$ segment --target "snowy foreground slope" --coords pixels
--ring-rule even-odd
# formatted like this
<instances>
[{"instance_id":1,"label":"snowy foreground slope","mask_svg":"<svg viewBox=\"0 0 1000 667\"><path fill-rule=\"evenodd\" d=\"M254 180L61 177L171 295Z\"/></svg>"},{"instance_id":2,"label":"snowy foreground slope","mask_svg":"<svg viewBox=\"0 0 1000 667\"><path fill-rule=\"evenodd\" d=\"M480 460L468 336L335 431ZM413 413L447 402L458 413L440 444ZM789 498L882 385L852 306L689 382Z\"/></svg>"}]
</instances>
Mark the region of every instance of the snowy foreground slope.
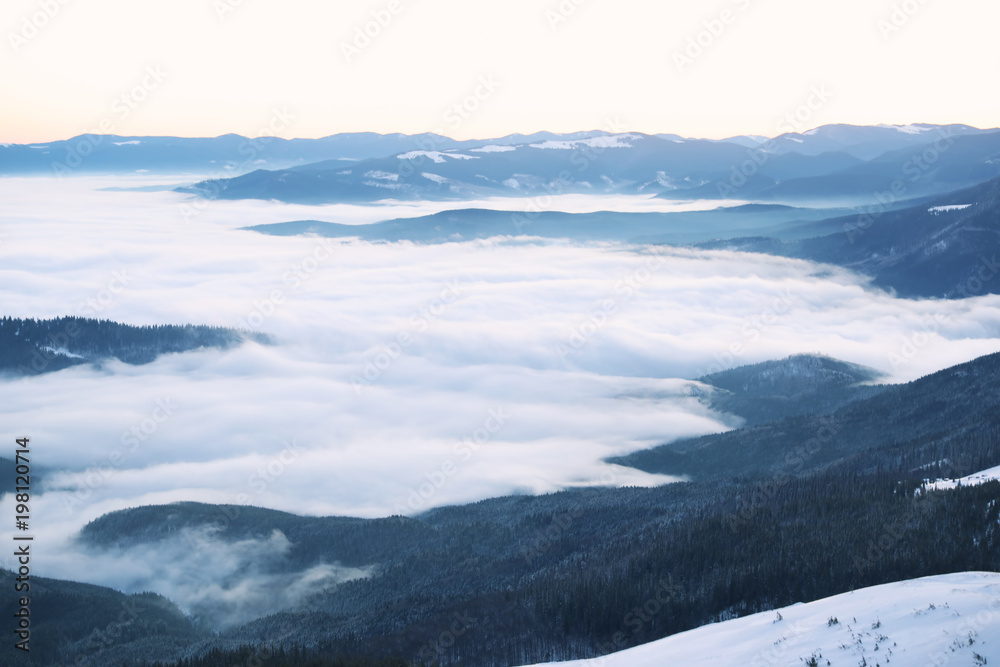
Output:
<instances>
[{"instance_id":1,"label":"snowy foreground slope","mask_svg":"<svg viewBox=\"0 0 1000 667\"><path fill-rule=\"evenodd\" d=\"M600 658L548 665L564 667L662 667L670 665L725 667L800 667L810 665L841 667L923 667L1000 665L1000 574L973 572L929 577L863 589L817 601L706 626Z\"/></svg>"}]
</instances>

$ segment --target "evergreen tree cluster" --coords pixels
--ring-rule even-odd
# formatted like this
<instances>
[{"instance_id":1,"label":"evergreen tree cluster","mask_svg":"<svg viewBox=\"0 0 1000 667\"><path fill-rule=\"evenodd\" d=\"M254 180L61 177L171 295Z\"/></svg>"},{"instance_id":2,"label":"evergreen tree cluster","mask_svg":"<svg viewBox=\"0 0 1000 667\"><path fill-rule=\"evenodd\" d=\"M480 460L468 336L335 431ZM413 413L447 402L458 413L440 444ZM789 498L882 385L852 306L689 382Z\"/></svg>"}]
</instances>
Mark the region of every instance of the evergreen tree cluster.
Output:
<instances>
[{"instance_id":1,"label":"evergreen tree cluster","mask_svg":"<svg viewBox=\"0 0 1000 667\"><path fill-rule=\"evenodd\" d=\"M187 325L167 325L133 326L112 321L75 317L65 317L43 320L2 317L0 321L0 373L19 375L33 375L60 370L71 366L113 359L136 365L152 362L160 354L184 352L206 347L224 349L237 345L247 339L267 342L266 336L219 327Z\"/></svg>"}]
</instances>

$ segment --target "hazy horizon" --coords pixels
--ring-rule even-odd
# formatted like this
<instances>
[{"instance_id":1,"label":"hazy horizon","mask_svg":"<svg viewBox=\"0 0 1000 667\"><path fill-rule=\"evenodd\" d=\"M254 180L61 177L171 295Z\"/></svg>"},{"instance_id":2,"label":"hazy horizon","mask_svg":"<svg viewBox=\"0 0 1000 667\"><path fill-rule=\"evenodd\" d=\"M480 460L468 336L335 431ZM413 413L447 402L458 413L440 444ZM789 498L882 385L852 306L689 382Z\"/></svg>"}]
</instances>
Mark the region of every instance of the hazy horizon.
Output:
<instances>
[{"instance_id":1,"label":"hazy horizon","mask_svg":"<svg viewBox=\"0 0 1000 667\"><path fill-rule=\"evenodd\" d=\"M991 30L1000 20L1000 6L984 0L959 0L949 3L848 0L823 9L793 0L728 0L711 7L689 3L634 0L610 4L572 0L516 0L496 6L471 6L458 0L387 0L353 3L178 0L166 11L123 0L97 0L86 4L11 0L0 11L5 46L0 49L0 142L33 143L82 134L110 124L119 135L217 136L229 132L256 137L275 108L285 108L295 118L278 135L316 137L335 131L437 132L462 139L547 129L556 133L609 126L716 139L743 133L770 136L786 116L807 103L810 117L799 119L804 128L835 121L869 126L880 122L943 124L957 118L974 126L990 126L1000 111L1000 90L985 84L981 73L997 66Z\"/></svg>"},{"instance_id":2,"label":"hazy horizon","mask_svg":"<svg viewBox=\"0 0 1000 667\"><path fill-rule=\"evenodd\" d=\"M295 140L317 140L341 135L362 134L417 136L424 134L436 134L431 130L411 133L387 131L357 130L353 131L339 131L309 136L279 136L272 134L245 135L234 132L227 132L211 135L154 133L150 134L126 134L89 132L68 136L43 140L23 142L3 141L0 145L37 145L69 140L87 134L102 136L129 138L153 138L164 137L190 139L214 139L231 135L235 135L247 138L278 138L290 141ZM545 128L528 131L515 130L505 134L462 138L445 133L439 135L458 141L486 141L519 135L526 136L543 133L570 135L595 132L606 132L610 134L626 134L631 133L652 136L659 134L674 134L690 140L723 141L730 138L749 137L777 138L785 133L775 133L768 135L749 132L740 132L718 136L688 136L667 130L647 131L640 129L623 130L619 132L595 127L590 129L581 129L556 132ZM931 123L925 122L893 123L886 122L863 125L834 121L795 130L795 133L805 134L825 126L890 127L964 125L985 131L993 129L1000 131L1000 126L979 126L958 120L953 121Z\"/></svg>"}]
</instances>

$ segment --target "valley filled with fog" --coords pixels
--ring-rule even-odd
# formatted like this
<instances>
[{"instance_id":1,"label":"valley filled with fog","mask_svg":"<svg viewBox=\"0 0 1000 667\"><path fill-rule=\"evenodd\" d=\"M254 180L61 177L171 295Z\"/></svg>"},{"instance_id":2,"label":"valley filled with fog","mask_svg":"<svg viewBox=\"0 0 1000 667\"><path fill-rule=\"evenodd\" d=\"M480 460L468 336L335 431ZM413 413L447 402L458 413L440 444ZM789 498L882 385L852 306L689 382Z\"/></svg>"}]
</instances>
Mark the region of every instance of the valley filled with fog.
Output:
<instances>
[{"instance_id":1,"label":"valley filled with fog","mask_svg":"<svg viewBox=\"0 0 1000 667\"><path fill-rule=\"evenodd\" d=\"M316 217L345 224L361 224L473 206L525 210L530 200L307 206L270 202L205 200L148 185L177 185L168 178L0 178L2 311L11 317L46 318L75 315L139 325L200 323L268 334L270 343L165 355L144 366L113 362L0 381L0 423L30 432L42 481L33 504L40 520L35 566L39 575L108 585L129 592L151 588L176 595L184 558L163 554L174 575L78 554L72 538L85 523L116 509L181 501L254 505L302 514L381 517L512 494L535 494L582 486L653 486L676 480L602 461L673 440L739 427L738 417L714 412L701 400L708 388L690 380L712 372L800 353L822 354L878 369L892 382L905 382L997 350L1000 343L1000 295L958 300L905 300L868 286L866 279L840 268L763 254L517 236L512 223L510 235L472 241L426 244L267 236L240 227ZM576 212L710 210L720 202L677 202L633 196L566 196L546 199L547 209ZM218 566L231 576L244 564L238 548ZM280 541L257 546L281 554ZM125 185L153 191L107 190ZM321 576L364 576L362 571Z\"/></svg>"}]
</instances>

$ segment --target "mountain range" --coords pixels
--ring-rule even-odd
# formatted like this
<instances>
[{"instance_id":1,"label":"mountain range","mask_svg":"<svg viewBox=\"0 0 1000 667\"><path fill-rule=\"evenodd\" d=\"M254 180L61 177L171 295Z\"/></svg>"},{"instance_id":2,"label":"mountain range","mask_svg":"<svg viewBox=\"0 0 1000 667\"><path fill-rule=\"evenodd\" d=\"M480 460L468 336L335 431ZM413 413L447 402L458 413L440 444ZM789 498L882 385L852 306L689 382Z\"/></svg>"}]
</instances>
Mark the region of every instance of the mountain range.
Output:
<instances>
[{"instance_id":1,"label":"mountain range","mask_svg":"<svg viewBox=\"0 0 1000 667\"><path fill-rule=\"evenodd\" d=\"M491 197L540 197L558 194L644 194L674 199L755 199L779 202L822 202L825 206L874 201L880 189L892 191L895 181L902 181L906 198L939 194L1000 175L1000 133L962 125L857 127L840 125L820 127L808 134L787 134L754 146L725 141L671 138L667 135L594 132L548 138L516 137L451 146L428 139L418 140L405 151L346 164L341 160L326 160L280 170L261 169L235 177L210 179L181 190L201 196L228 199L272 199L294 203L371 202L389 199L452 200Z\"/></svg>"},{"instance_id":2,"label":"mountain range","mask_svg":"<svg viewBox=\"0 0 1000 667\"><path fill-rule=\"evenodd\" d=\"M542 196L565 193L624 193L687 199L756 199L780 202L823 200L829 205L871 199L874 191L904 178L908 197L938 194L1000 175L1000 132L961 125L919 125L899 126L826 125L801 133L786 133L772 139L745 136L719 140L683 138L676 135L594 131L559 134L544 132L479 140L456 140L432 133L414 134L344 133L316 139L252 138L231 134L213 138L148 137L88 134L44 144L0 144L0 175L31 174L146 173L210 175L209 179L184 187L183 191L213 198L277 200L296 203L369 202L391 199L446 200L500 196Z\"/></svg>"}]
</instances>

